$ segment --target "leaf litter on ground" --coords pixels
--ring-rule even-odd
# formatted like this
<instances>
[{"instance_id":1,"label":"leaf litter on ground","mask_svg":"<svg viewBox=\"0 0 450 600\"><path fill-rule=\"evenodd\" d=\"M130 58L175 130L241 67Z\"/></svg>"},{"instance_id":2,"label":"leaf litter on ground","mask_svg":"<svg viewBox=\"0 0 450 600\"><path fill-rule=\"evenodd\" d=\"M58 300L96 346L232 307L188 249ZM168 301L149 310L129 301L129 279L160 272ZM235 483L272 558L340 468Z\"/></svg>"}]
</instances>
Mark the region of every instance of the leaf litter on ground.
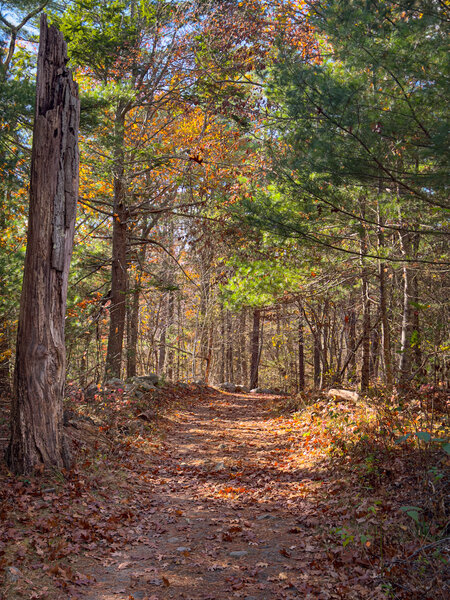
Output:
<instances>
[{"instance_id":1,"label":"leaf litter on ground","mask_svg":"<svg viewBox=\"0 0 450 600\"><path fill-rule=\"evenodd\" d=\"M292 400L270 397L223 394L209 387L173 385L141 399L138 406L115 405L112 397L102 406L73 401L70 409L90 419L68 429L78 464L75 469L26 478L12 477L3 465L0 472L1 492L0 565L4 598L100 598L103 593L115 594L116 598L143 597L195 599L245 597L283 599L383 599L395 595L400 599L437 598L447 584L444 565L448 555L448 544L435 544L433 554L417 553L418 563L407 558L429 543L442 539L443 515L433 514L424 530L401 507L426 507L428 500L418 483L417 470L426 459L435 470L444 464L438 448L419 448L420 438L395 445L395 436L420 417L418 409L412 416L392 411L386 416L371 402L334 401L321 397L293 413ZM158 415L151 422L138 417L146 410Z\"/></svg>"}]
</instances>

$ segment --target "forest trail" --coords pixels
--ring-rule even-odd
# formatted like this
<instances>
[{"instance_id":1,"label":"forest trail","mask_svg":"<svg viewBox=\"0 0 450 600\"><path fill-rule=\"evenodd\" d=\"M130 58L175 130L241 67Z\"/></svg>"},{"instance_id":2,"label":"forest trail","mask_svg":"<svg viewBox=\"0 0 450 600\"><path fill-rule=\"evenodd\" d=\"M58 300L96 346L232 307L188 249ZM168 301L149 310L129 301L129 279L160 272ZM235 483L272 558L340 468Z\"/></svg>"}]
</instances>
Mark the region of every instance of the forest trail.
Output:
<instances>
[{"instance_id":1,"label":"forest trail","mask_svg":"<svg viewBox=\"0 0 450 600\"><path fill-rule=\"evenodd\" d=\"M90 553L74 563L74 568L95 579L88 587L78 588L75 597L90 600L164 600L168 599L221 600L236 598L251 600L361 598L379 599L385 597L376 583L376 574L368 565L352 564L351 558L336 554L324 543L329 531L329 515L325 518L321 502L331 493L332 474L310 465L299 449L296 431L271 413L273 397L225 394L210 390L187 409L179 411L157 455L152 456L137 469L135 464L128 474L128 496L121 501L133 511L139 511L138 526L134 525L126 544L115 544L115 551L105 559ZM336 497L332 502L347 511L347 499Z\"/></svg>"}]
</instances>

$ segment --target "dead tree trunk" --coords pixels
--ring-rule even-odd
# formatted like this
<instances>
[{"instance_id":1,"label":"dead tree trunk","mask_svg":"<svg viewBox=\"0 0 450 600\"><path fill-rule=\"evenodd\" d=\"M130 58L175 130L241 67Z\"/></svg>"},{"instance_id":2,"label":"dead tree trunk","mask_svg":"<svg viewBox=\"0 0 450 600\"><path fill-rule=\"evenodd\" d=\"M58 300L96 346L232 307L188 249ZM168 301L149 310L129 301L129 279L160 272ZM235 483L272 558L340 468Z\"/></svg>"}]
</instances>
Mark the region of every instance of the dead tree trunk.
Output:
<instances>
[{"instance_id":1,"label":"dead tree trunk","mask_svg":"<svg viewBox=\"0 0 450 600\"><path fill-rule=\"evenodd\" d=\"M79 103L77 87L67 67L66 45L62 34L53 26L47 27L46 15L42 15L41 20L37 75L37 89L31 170L29 224L18 330L11 427L11 437L6 457L9 467L16 473L30 473L39 465L67 467L71 461L64 441L62 417L62 403L65 373L65 356L64 327L69 267L72 252L78 189L78 143Z\"/></svg>"}]
</instances>

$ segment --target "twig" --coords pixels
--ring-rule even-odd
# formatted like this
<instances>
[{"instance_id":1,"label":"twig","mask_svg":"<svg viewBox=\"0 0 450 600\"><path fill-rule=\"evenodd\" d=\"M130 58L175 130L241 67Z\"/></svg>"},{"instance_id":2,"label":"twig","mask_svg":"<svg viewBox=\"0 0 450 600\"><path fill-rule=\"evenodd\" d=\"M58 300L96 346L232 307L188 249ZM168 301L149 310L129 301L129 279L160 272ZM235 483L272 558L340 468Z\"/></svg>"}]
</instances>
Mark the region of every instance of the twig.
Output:
<instances>
[{"instance_id":1,"label":"twig","mask_svg":"<svg viewBox=\"0 0 450 600\"><path fill-rule=\"evenodd\" d=\"M404 559L399 560L397 559L393 559L390 564L402 563L407 562L418 554L424 551L450 541L450 537L446 537L421 547L413 553L406 558Z\"/></svg>"}]
</instances>

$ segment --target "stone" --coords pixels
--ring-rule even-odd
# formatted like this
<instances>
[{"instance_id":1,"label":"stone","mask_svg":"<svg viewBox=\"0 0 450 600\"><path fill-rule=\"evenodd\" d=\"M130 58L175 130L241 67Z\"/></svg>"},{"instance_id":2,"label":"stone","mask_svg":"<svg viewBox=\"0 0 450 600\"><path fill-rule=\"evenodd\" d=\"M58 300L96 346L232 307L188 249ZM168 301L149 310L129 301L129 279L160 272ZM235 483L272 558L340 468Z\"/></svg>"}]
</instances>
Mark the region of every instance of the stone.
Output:
<instances>
[{"instance_id":1,"label":"stone","mask_svg":"<svg viewBox=\"0 0 450 600\"><path fill-rule=\"evenodd\" d=\"M225 382L218 384L218 386L217 386L220 390L225 391L232 393L235 393L236 389L236 385L230 382Z\"/></svg>"},{"instance_id":2,"label":"stone","mask_svg":"<svg viewBox=\"0 0 450 600\"><path fill-rule=\"evenodd\" d=\"M250 389L250 393L259 394L273 395L277 395L281 392L268 388L264 388L258 387L251 390Z\"/></svg>"},{"instance_id":3,"label":"stone","mask_svg":"<svg viewBox=\"0 0 450 600\"><path fill-rule=\"evenodd\" d=\"M327 396L332 398L356 402L359 398L358 393L354 391L342 389L331 389L327 392Z\"/></svg>"},{"instance_id":4,"label":"stone","mask_svg":"<svg viewBox=\"0 0 450 600\"><path fill-rule=\"evenodd\" d=\"M140 379L144 379L152 383L156 384L159 382L159 378L157 374L153 373L148 373L150 374L140 377Z\"/></svg>"},{"instance_id":5,"label":"stone","mask_svg":"<svg viewBox=\"0 0 450 600\"><path fill-rule=\"evenodd\" d=\"M233 551L229 553L229 556L235 558L240 558L245 556L248 555L248 551L242 550L238 551Z\"/></svg>"},{"instance_id":6,"label":"stone","mask_svg":"<svg viewBox=\"0 0 450 600\"><path fill-rule=\"evenodd\" d=\"M10 566L6 568L6 579L11 583L15 583L20 580L23 576L22 572L17 568L13 566Z\"/></svg>"},{"instance_id":7,"label":"stone","mask_svg":"<svg viewBox=\"0 0 450 600\"><path fill-rule=\"evenodd\" d=\"M177 543L181 540L180 539L179 537L172 537L168 539L168 542L171 543Z\"/></svg>"},{"instance_id":8,"label":"stone","mask_svg":"<svg viewBox=\"0 0 450 600\"><path fill-rule=\"evenodd\" d=\"M142 390L147 391L157 390L156 389L155 385L150 382L143 381L143 382L139 384L139 388Z\"/></svg>"},{"instance_id":9,"label":"stone","mask_svg":"<svg viewBox=\"0 0 450 600\"><path fill-rule=\"evenodd\" d=\"M243 385L236 385L235 391L238 393L247 393L249 392L249 388Z\"/></svg>"},{"instance_id":10,"label":"stone","mask_svg":"<svg viewBox=\"0 0 450 600\"><path fill-rule=\"evenodd\" d=\"M63 411L63 425L66 427L71 426L76 429L80 429L80 423L82 422L87 423L91 425L96 425L95 421L91 418L87 416L76 413L68 408Z\"/></svg>"},{"instance_id":11,"label":"stone","mask_svg":"<svg viewBox=\"0 0 450 600\"><path fill-rule=\"evenodd\" d=\"M190 552L191 550L191 548L190 547L180 546L175 549L179 552Z\"/></svg>"},{"instance_id":12,"label":"stone","mask_svg":"<svg viewBox=\"0 0 450 600\"><path fill-rule=\"evenodd\" d=\"M116 388L121 388L123 389L125 385L124 381L118 378L112 378L106 382L106 386Z\"/></svg>"},{"instance_id":13,"label":"stone","mask_svg":"<svg viewBox=\"0 0 450 600\"><path fill-rule=\"evenodd\" d=\"M214 466L213 471L217 472L225 469L225 465L224 462L219 462Z\"/></svg>"}]
</instances>

